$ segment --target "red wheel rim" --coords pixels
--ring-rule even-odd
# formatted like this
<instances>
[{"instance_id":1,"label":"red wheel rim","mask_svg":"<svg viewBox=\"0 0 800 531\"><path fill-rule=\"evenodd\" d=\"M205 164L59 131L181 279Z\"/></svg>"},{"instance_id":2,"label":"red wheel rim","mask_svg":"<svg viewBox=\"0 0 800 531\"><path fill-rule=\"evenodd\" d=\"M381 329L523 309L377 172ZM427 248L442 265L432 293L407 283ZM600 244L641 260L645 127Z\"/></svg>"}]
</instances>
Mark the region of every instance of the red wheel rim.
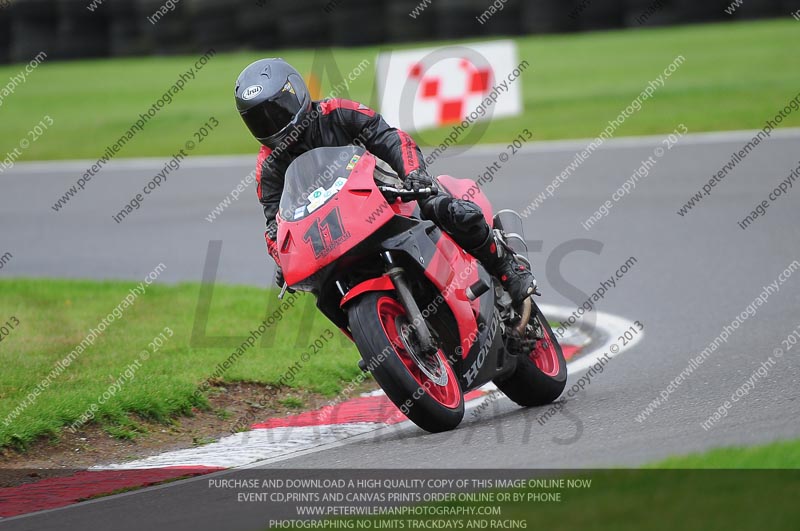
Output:
<instances>
[{"instance_id":1,"label":"red wheel rim","mask_svg":"<svg viewBox=\"0 0 800 531\"><path fill-rule=\"evenodd\" d=\"M436 354L436 359L439 368L444 370L440 378L444 382L438 383L422 370L409 351L401 336L400 328L408 322L405 311L398 301L385 295L377 301L377 310L384 332L394 348L395 352L413 378L426 393L443 406L452 409L458 407L462 398L460 387L451 366L447 361L441 348Z\"/></svg>"},{"instance_id":2,"label":"red wheel rim","mask_svg":"<svg viewBox=\"0 0 800 531\"><path fill-rule=\"evenodd\" d=\"M530 359L534 362L538 369L548 376L554 377L559 373L560 367L558 352L550 330L540 322L539 323L544 334L544 338L538 341L535 347L529 355Z\"/></svg>"}]
</instances>

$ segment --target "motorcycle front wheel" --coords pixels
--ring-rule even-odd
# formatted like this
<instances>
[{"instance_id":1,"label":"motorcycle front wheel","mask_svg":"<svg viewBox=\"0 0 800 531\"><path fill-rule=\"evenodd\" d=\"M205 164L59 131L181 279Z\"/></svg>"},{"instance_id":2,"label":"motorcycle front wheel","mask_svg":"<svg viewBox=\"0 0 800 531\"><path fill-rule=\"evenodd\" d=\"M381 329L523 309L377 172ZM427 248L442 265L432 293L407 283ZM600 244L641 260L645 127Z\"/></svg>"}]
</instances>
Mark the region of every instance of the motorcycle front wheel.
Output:
<instances>
[{"instance_id":1,"label":"motorcycle front wheel","mask_svg":"<svg viewBox=\"0 0 800 531\"><path fill-rule=\"evenodd\" d=\"M367 368L392 402L413 422L422 429L435 433L454 429L461 421L464 414L464 400L462 390L453 370L444 353L441 349L433 355L422 355L410 325L410 321L403 307L391 292L369 292L354 301L347 308L351 334Z\"/></svg>"},{"instance_id":2,"label":"motorcycle front wheel","mask_svg":"<svg viewBox=\"0 0 800 531\"><path fill-rule=\"evenodd\" d=\"M513 401L519 405L526 407L546 405L556 400L561 394L566 384L567 378L567 371L566 362L561 348L548 322L537 305L533 303L532 319L537 320L543 336L536 344L533 350L526 355L519 354L516 370L509 376L503 379L495 380L497 387Z\"/></svg>"}]
</instances>

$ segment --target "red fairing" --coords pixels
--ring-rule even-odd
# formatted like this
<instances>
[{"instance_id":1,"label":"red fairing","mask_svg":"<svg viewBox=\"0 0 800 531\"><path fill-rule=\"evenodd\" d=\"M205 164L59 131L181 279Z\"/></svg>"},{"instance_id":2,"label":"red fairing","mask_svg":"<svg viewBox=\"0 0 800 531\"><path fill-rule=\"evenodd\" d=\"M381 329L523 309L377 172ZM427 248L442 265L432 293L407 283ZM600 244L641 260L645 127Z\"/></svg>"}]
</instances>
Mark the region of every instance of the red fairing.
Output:
<instances>
[{"instance_id":1,"label":"red fairing","mask_svg":"<svg viewBox=\"0 0 800 531\"><path fill-rule=\"evenodd\" d=\"M437 244L437 251L425 270L425 274L440 291L456 320L461 340L462 357L466 358L470 349L478 337L478 329L476 316L479 311L479 301L470 301L466 294L466 289L478 281L477 261L465 251L455 244L451 238L443 233Z\"/></svg>"},{"instance_id":2,"label":"red fairing","mask_svg":"<svg viewBox=\"0 0 800 531\"><path fill-rule=\"evenodd\" d=\"M405 202L397 201L391 204L392 210L397 214L402 216L411 217L414 215L417 205L417 201L411 201Z\"/></svg>"},{"instance_id":3,"label":"red fairing","mask_svg":"<svg viewBox=\"0 0 800 531\"><path fill-rule=\"evenodd\" d=\"M342 307L348 302L367 292L374 291L394 291L395 288L393 283L387 275L382 275L384 276L367 280L362 282L351 289L347 293L342 299L339 306Z\"/></svg>"},{"instance_id":4,"label":"red fairing","mask_svg":"<svg viewBox=\"0 0 800 531\"><path fill-rule=\"evenodd\" d=\"M457 179L448 175L441 175L437 177L437 181L453 196L460 199L469 200L477 204L482 211L487 222L490 226L493 226L493 209L489 200L475 181L468 179Z\"/></svg>"},{"instance_id":5,"label":"red fairing","mask_svg":"<svg viewBox=\"0 0 800 531\"><path fill-rule=\"evenodd\" d=\"M278 213L278 255L286 282L291 285L301 282L342 256L375 232L396 215L375 184L373 174L376 160L372 154L365 153L354 167L342 189L310 215L297 221L285 221ZM321 229L325 244L324 254L320 255L315 249L312 242L307 239L308 231ZM335 239L328 229L323 228L327 221L338 216L339 225Z\"/></svg>"}]
</instances>

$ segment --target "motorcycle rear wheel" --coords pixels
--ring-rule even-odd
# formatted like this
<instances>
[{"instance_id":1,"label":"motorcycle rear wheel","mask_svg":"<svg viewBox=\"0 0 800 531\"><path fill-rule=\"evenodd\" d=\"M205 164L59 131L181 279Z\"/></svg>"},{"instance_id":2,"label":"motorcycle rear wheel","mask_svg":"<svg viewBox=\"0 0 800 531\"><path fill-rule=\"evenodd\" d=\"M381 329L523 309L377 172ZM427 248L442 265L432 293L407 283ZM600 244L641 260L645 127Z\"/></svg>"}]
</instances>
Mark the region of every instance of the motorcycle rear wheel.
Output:
<instances>
[{"instance_id":1,"label":"motorcycle rear wheel","mask_svg":"<svg viewBox=\"0 0 800 531\"><path fill-rule=\"evenodd\" d=\"M441 349L433 356L422 358L412 332L407 331L410 321L403 307L391 292L371 292L363 295L348 306L348 316L351 333L366 366L388 397L411 421L424 430L435 433L454 429L461 421L464 414L464 403L463 392L452 368Z\"/></svg>"},{"instance_id":2,"label":"motorcycle rear wheel","mask_svg":"<svg viewBox=\"0 0 800 531\"><path fill-rule=\"evenodd\" d=\"M533 303L532 319L537 319L544 335L543 339L539 340L534 348L527 356L519 354L516 370L508 377L494 382L501 391L517 404L525 407L546 405L556 400L562 393L567 381L567 371L566 362L561 348L548 322L537 305Z\"/></svg>"}]
</instances>

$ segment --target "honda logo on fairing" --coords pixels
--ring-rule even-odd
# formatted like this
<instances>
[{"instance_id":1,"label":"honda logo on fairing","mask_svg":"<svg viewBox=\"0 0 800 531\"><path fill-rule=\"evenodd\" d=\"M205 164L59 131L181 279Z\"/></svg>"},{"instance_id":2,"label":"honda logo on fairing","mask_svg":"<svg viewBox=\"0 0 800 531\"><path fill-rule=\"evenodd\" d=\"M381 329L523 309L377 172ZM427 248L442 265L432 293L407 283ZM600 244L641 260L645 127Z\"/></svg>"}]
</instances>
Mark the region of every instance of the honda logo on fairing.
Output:
<instances>
[{"instance_id":1,"label":"honda logo on fairing","mask_svg":"<svg viewBox=\"0 0 800 531\"><path fill-rule=\"evenodd\" d=\"M499 315L497 315L495 310L495 313L492 318L492 323L490 327L486 338L474 362L467 372L463 375L466 380L468 385L471 385L484 363L487 355L493 344L495 335L498 328ZM485 324L481 323L478 328L479 333L481 332L481 328L485 327Z\"/></svg>"},{"instance_id":2,"label":"honda logo on fairing","mask_svg":"<svg viewBox=\"0 0 800 531\"><path fill-rule=\"evenodd\" d=\"M262 92L263 88L261 85L253 85L248 87L243 91L242 96L243 100L248 100L252 99Z\"/></svg>"}]
</instances>

